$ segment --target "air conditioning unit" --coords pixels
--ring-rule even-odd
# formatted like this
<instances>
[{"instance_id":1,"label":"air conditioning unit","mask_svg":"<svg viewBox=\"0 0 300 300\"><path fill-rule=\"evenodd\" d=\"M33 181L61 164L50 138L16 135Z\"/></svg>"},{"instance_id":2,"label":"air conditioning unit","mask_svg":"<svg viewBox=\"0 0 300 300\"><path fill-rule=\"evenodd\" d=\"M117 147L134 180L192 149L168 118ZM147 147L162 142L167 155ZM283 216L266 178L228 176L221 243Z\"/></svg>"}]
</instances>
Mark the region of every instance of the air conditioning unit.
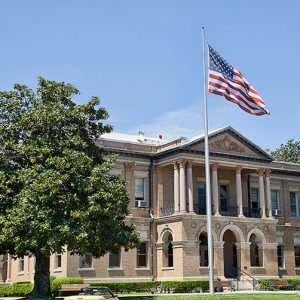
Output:
<instances>
[{"instance_id":1,"label":"air conditioning unit","mask_svg":"<svg viewBox=\"0 0 300 300\"><path fill-rule=\"evenodd\" d=\"M137 206L138 208L145 207L144 201L142 200L138 200L137 202Z\"/></svg>"},{"instance_id":2,"label":"air conditioning unit","mask_svg":"<svg viewBox=\"0 0 300 300\"><path fill-rule=\"evenodd\" d=\"M281 210L280 209L276 209L275 212L274 216L279 217L281 216Z\"/></svg>"}]
</instances>

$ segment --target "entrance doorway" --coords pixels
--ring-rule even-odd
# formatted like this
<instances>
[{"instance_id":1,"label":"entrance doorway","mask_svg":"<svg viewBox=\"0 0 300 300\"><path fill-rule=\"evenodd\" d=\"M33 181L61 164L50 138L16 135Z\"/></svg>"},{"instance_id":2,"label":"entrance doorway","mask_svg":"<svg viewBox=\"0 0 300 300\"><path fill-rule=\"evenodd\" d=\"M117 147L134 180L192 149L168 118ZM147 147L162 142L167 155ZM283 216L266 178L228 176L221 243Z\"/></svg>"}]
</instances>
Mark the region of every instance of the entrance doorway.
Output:
<instances>
[{"instance_id":1,"label":"entrance doorway","mask_svg":"<svg viewBox=\"0 0 300 300\"><path fill-rule=\"evenodd\" d=\"M238 256L236 244L236 238L234 233L230 230L226 230L223 237L224 245L224 276L227 278L236 278L238 274L236 267L238 267Z\"/></svg>"}]
</instances>

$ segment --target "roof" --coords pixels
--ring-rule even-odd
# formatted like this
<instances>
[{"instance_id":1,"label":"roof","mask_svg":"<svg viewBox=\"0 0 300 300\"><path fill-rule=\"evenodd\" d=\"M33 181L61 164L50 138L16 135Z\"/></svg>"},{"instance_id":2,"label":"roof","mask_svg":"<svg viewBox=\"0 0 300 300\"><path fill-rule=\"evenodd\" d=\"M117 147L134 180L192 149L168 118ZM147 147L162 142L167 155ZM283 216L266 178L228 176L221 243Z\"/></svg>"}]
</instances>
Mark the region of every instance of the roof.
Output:
<instances>
[{"instance_id":1,"label":"roof","mask_svg":"<svg viewBox=\"0 0 300 300\"><path fill-rule=\"evenodd\" d=\"M101 138L108 140L121 142L125 142L141 144L152 145L161 145L169 142L169 140L162 139L158 137L147 137L143 135L136 135L126 134L113 132L111 133L107 133L102 135Z\"/></svg>"}]
</instances>

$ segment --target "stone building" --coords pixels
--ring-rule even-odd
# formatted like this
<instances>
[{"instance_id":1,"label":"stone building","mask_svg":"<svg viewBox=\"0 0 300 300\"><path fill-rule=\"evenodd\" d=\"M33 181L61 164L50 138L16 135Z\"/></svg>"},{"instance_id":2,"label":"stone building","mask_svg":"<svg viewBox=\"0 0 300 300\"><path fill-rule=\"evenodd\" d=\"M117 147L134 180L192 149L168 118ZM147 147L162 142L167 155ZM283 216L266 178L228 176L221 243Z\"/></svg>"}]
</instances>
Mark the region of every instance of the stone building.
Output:
<instances>
[{"instance_id":1,"label":"stone building","mask_svg":"<svg viewBox=\"0 0 300 300\"><path fill-rule=\"evenodd\" d=\"M118 154L118 159L112 172L127 182L127 190L131 200L129 207L130 214L127 218L128 223L134 223L140 234L142 242L138 249L133 249L126 252L122 250L119 256L108 254L100 259L94 259L88 253L82 257L72 256L67 252L51 256L51 273L57 277L81 276L88 281L116 280L120 281L139 280L180 280L208 278L208 253L207 249L204 153L204 136L200 135L191 139L181 138L168 141L158 138L148 138L141 134L136 136L113 133L105 135L97 141L98 145ZM231 127L227 127L209 133L209 138L211 173L212 211L215 276L222 278L232 278L247 274L256 278L285 276L291 277L300 275L300 224L299 211L300 165L274 161L271 156ZM34 258L25 257L15 260L7 257L7 271L4 275L7 281L33 280Z\"/></svg>"}]
</instances>

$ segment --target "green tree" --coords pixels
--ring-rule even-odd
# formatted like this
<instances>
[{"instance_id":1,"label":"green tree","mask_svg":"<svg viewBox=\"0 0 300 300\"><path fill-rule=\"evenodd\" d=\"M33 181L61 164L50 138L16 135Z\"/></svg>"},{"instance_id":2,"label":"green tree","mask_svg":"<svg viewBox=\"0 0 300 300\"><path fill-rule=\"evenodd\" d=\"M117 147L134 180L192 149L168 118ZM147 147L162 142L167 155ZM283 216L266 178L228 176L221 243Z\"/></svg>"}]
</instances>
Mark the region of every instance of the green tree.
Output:
<instances>
[{"instance_id":1,"label":"green tree","mask_svg":"<svg viewBox=\"0 0 300 300\"><path fill-rule=\"evenodd\" d=\"M296 163L300 163L300 141L297 141L293 139L289 139L287 143L285 144L281 144L281 146L277 149L276 150L271 152L271 154L276 160L281 161Z\"/></svg>"},{"instance_id":2,"label":"green tree","mask_svg":"<svg viewBox=\"0 0 300 300\"><path fill-rule=\"evenodd\" d=\"M77 106L71 99L80 92L74 86L61 82L50 81L39 77L37 93L23 85L16 84L13 91L0 92L0 252L9 254L16 258L26 255L34 255L36 259L34 282L34 289L31 296L38 297L50 295L49 258L52 253L62 253L65 245L72 254L82 255L87 252L98 258L108 252L118 253L121 246L127 249L135 247L139 241L133 226L126 223L127 208L129 201L124 182L117 177L108 175L116 158L110 156L94 143L100 135L111 131L112 127L102 122L109 117L105 108L98 108L99 98L93 96L87 104Z\"/></svg>"}]
</instances>

